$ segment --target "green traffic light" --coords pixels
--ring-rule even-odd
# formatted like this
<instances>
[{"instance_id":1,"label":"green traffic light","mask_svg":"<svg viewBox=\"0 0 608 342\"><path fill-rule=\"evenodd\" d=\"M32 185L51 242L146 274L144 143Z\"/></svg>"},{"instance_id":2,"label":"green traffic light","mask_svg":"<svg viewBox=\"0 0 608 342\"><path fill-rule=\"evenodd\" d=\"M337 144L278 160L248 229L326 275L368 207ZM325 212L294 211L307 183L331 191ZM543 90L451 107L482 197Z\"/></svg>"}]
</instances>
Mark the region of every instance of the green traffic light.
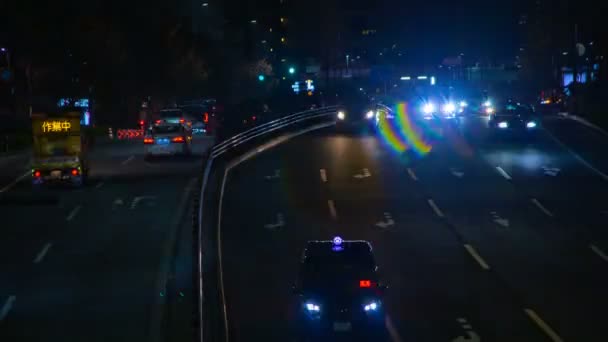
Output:
<instances>
[{"instance_id":1,"label":"green traffic light","mask_svg":"<svg viewBox=\"0 0 608 342\"><path fill-rule=\"evenodd\" d=\"M290 67L288 71L289 71L290 74L294 74L295 72L295 68L294 67Z\"/></svg>"},{"instance_id":2,"label":"green traffic light","mask_svg":"<svg viewBox=\"0 0 608 342\"><path fill-rule=\"evenodd\" d=\"M264 81L265 80L265 76L260 74L259 76L258 74L258 80L260 81Z\"/></svg>"}]
</instances>

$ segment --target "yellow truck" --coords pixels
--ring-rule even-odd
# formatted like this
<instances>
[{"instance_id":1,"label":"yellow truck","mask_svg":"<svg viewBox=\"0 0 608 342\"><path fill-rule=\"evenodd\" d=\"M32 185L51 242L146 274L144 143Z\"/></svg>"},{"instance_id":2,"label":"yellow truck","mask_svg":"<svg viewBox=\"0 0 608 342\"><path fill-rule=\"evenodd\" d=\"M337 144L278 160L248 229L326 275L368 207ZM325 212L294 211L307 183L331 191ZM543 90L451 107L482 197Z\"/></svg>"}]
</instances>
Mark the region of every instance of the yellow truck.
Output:
<instances>
[{"instance_id":1,"label":"yellow truck","mask_svg":"<svg viewBox=\"0 0 608 342\"><path fill-rule=\"evenodd\" d=\"M79 186L83 185L89 172L88 151L88 145L86 137L81 130L79 112L65 112L59 114L51 115L43 113L33 113L32 118L33 154L32 163L32 184L36 186L47 183L58 182Z\"/></svg>"}]
</instances>

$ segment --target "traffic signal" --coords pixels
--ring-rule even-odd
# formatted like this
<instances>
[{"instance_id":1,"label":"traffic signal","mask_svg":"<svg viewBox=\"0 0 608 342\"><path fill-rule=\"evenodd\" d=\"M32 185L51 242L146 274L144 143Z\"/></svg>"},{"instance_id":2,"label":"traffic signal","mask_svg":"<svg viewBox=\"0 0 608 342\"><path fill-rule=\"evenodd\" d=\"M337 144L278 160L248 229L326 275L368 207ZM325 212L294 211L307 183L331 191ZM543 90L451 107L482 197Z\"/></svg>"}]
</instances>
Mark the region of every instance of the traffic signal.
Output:
<instances>
[{"instance_id":1,"label":"traffic signal","mask_svg":"<svg viewBox=\"0 0 608 342\"><path fill-rule=\"evenodd\" d=\"M260 82L265 80L265 76L263 74L259 74L261 75L258 75L258 79Z\"/></svg>"},{"instance_id":2,"label":"traffic signal","mask_svg":"<svg viewBox=\"0 0 608 342\"><path fill-rule=\"evenodd\" d=\"M295 67L291 66L293 67L289 67L288 72L289 70L289 74L294 74L295 72Z\"/></svg>"}]
</instances>

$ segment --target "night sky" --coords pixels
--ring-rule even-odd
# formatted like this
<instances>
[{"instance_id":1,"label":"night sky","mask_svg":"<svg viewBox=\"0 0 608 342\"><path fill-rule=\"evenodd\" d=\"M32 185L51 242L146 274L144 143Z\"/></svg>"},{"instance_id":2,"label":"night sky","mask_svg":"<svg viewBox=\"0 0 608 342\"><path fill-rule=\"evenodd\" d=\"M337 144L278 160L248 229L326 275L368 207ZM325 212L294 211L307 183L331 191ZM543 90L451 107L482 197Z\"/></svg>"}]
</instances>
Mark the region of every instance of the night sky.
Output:
<instances>
[{"instance_id":1,"label":"night sky","mask_svg":"<svg viewBox=\"0 0 608 342\"><path fill-rule=\"evenodd\" d=\"M497 1L465 0L458 1L432 0L407 2L396 0L383 0L380 11L386 19L384 31L389 33L395 41L401 42L410 48L414 47L413 53L433 59L462 53L466 55L483 56L500 59L512 56L514 52L518 47L520 37L517 28L518 15L521 11L515 6L517 2Z\"/></svg>"}]
</instances>

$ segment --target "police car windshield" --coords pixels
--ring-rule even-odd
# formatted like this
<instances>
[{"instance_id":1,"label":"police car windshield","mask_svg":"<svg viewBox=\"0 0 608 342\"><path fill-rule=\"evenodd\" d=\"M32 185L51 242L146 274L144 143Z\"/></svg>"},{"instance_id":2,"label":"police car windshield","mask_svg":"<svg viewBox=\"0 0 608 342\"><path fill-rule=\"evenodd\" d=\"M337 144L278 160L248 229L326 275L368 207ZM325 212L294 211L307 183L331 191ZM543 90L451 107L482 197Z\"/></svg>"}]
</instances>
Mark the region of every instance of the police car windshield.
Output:
<instances>
[{"instance_id":1,"label":"police car windshield","mask_svg":"<svg viewBox=\"0 0 608 342\"><path fill-rule=\"evenodd\" d=\"M164 134L179 133L181 130L181 126L177 125L165 125L161 126L156 126L152 128L152 133L155 134Z\"/></svg>"},{"instance_id":2,"label":"police car windshield","mask_svg":"<svg viewBox=\"0 0 608 342\"><path fill-rule=\"evenodd\" d=\"M497 112L500 115L504 115L511 116L518 115L527 116L532 115L533 111L529 106L520 103L506 102L498 105Z\"/></svg>"},{"instance_id":3,"label":"police car windshield","mask_svg":"<svg viewBox=\"0 0 608 342\"><path fill-rule=\"evenodd\" d=\"M160 112L160 116L162 119L173 118L179 118L183 116L182 111L178 110L163 110Z\"/></svg>"}]
</instances>

